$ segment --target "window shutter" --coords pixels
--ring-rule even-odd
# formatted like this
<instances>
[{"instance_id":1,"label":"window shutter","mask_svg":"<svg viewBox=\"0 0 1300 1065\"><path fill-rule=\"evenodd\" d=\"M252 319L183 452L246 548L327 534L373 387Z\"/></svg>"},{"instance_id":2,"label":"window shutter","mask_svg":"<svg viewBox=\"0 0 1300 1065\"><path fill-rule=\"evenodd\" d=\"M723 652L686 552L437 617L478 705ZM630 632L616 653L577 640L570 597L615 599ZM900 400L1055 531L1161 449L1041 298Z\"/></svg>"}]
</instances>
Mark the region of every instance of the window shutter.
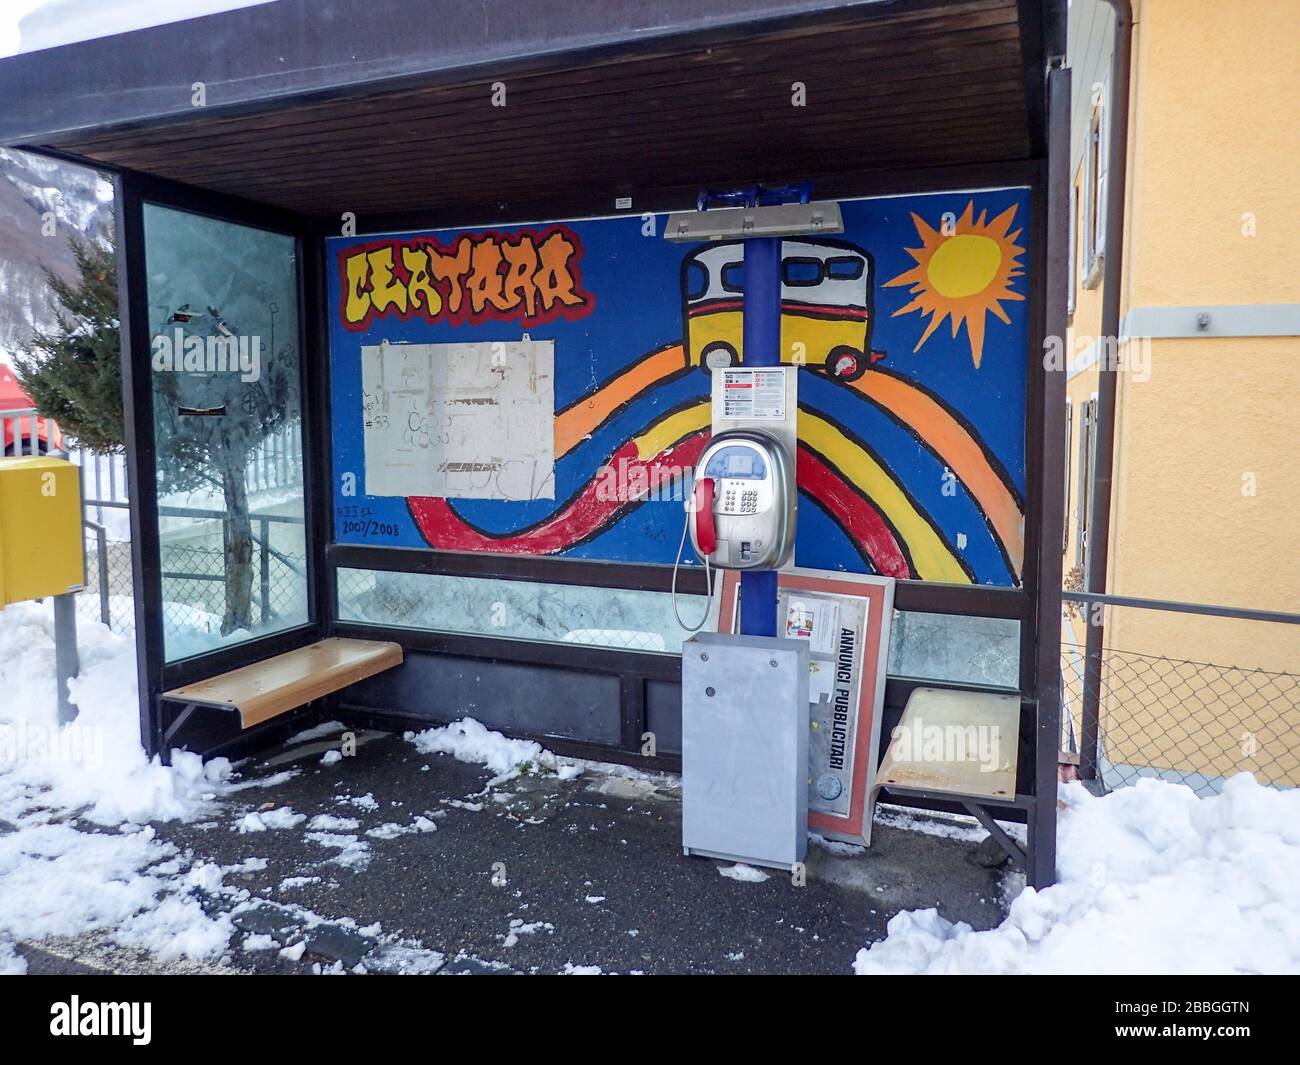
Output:
<instances>
[{"instance_id":1,"label":"window shutter","mask_svg":"<svg viewBox=\"0 0 1300 1065\"><path fill-rule=\"evenodd\" d=\"M1076 302L1076 288L1078 281L1078 260L1079 256L1078 241L1078 194L1072 183L1070 192L1069 251L1067 313L1072 316L1075 310Z\"/></svg>"},{"instance_id":2,"label":"window shutter","mask_svg":"<svg viewBox=\"0 0 1300 1065\"><path fill-rule=\"evenodd\" d=\"M1098 172L1096 257L1104 256L1105 248L1107 191L1108 185L1107 175L1109 160L1109 116L1104 95L1098 106L1098 140L1097 151L1098 155L1097 174Z\"/></svg>"}]
</instances>

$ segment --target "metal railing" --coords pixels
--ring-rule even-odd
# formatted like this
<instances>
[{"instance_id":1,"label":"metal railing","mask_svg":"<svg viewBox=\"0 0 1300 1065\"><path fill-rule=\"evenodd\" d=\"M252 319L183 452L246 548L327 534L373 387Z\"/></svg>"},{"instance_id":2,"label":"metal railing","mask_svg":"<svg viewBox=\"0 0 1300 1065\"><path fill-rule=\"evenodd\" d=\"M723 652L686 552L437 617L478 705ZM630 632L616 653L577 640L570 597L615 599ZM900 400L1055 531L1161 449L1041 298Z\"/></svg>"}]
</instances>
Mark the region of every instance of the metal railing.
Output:
<instances>
[{"instance_id":1,"label":"metal railing","mask_svg":"<svg viewBox=\"0 0 1300 1065\"><path fill-rule=\"evenodd\" d=\"M245 483L249 493L302 486L303 480L303 460L299 430L297 424L279 428L269 435L250 453L245 469ZM124 456L117 454L100 454L72 448L70 458L81 467L83 490L87 498L87 508L96 510L96 520L103 522L102 508L114 504L126 504L129 497Z\"/></svg>"},{"instance_id":2,"label":"metal railing","mask_svg":"<svg viewBox=\"0 0 1300 1065\"><path fill-rule=\"evenodd\" d=\"M1240 771L1251 771L1261 782L1280 787L1300 786L1300 628L1300 614L1155 599L1066 591L1067 613L1087 626L1101 609L1111 613L1105 628L1108 646L1091 648L1085 641L1062 643L1062 748L1067 760L1077 760L1079 778L1101 789L1112 789L1149 776L1185 784L1201 794L1217 793L1226 778ZM1180 656L1174 649L1192 646L1198 650ZM1238 627L1255 625L1247 637Z\"/></svg>"},{"instance_id":3,"label":"metal railing","mask_svg":"<svg viewBox=\"0 0 1300 1065\"><path fill-rule=\"evenodd\" d=\"M166 583L165 600L181 604L207 604L216 608L224 598L224 592L216 587L226 582L225 546L231 521L229 513L213 509L160 506L159 517L180 517L220 522L221 537L212 536L212 544L162 543L161 576ZM105 526L87 517L82 520L88 536L86 555L86 592L79 597L79 614L93 618L122 633L134 631L134 613L121 602L132 597L130 541L109 539ZM250 513L257 560L256 622L262 625L293 607L304 588L305 559L273 546L270 529L277 524L302 525L301 516ZM123 510L129 506L126 502L94 499L84 501L86 514L95 508Z\"/></svg>"},{"instance_id":4,"label":"metal railing","mask_svg":"<svg viewBox=\"0 0 1300 1065\"><path fill-rule=\"evenodd\" d=\"M82 509L86 543L86 592L78 597L79 614L123 633L134 630L129 526L126 520L130 496L124 455L102 454L73 448L67 456L81 468ZM216 604L222 596L214 587L225 581L224 546L228 538L229 515L219 509L161 506L158 517L184 517L222 522L221 534L212 546L163 543L163 577L168 583L168 594L178 602ZM256 512L248 517L255 527L254 544L258 554L256 606L262 619L272 618L291 603L301 586L306 560L272 545L270 528L277 523L302 524L302 518ZM245 483L250 494L302 487L304 470L299 427L289 424L268 435L250 454L245 470ZM33 410L6 412L4 417L23 415L30 438L35 426Z\"/></svg>"},{"instance_id":5,"label":"metal railing","mask_svg":"<svg viewBox=\"0 0 1300 1065\"><path fill-rule=\"evenodd\" d=\"M0 411L0 454L8 456L34 455L45 453L47 444L41 437L42 433L50 431L50 423L42 419L35 407Z\"/></svg>"}]
</instances>

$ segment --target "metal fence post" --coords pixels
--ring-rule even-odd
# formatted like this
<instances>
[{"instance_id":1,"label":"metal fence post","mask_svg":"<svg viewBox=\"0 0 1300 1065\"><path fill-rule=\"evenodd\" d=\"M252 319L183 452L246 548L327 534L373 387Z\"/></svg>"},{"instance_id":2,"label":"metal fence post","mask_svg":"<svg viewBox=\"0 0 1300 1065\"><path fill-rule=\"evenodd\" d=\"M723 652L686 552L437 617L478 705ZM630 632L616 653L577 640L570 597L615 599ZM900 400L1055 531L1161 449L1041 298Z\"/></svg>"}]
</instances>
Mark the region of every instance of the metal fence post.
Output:
<instances>
[{"instance_id":1,"label":"metal fence post","mask_svg":"<svg viewBox=\"0 0 1300 1065\"><path fill-rule=\"evenodd\" d=\"M77 710L71 701L68 689L68 681L79 674L79 659L77 644L75 599L71 593L53 596L57 690L58 722L61 727L75 720Z\"/></svg>"},{"instance_id":2,"label":"metal fence post","mask_svg":"<svg viewBox=\"0 0 1300 1065\"><path fill-rule=\"evenodd\" d=\"M96 537L98 570L99 574L99 590L101 622L107 627L111 627L111 617L109 597L109 570L107 554L107 544L106 529L101 525L97 524L94 529Z\"/></svg>"},{"instance_id":3,"label":"metal fence post","mask_svg":"<svg viewBox=\"0 0 1300 1065\"><path fill-rule=\"evenodd\" d=\"M1086 634L1081 705L1081 718L1079 744L1079 777L1084 780L1095 780L1099 760L1100 734L1099 723L1103 667L1102 633L1100 626L1093 624L1092 615L1095 604L1089 603L1084 606L1086 625Z\"/></svg>"},{"instance_id":4,"label":"metal fence post","mask_svg":"<svg viewBox=\"0 0 1300 1065\"><path fill-rule=\"evenodd\" d=\"M270 566L269 523L264 517L259 520L261 554L260 561L261 624L266 624L270 617Z\"/></svg>"}]
</instances>

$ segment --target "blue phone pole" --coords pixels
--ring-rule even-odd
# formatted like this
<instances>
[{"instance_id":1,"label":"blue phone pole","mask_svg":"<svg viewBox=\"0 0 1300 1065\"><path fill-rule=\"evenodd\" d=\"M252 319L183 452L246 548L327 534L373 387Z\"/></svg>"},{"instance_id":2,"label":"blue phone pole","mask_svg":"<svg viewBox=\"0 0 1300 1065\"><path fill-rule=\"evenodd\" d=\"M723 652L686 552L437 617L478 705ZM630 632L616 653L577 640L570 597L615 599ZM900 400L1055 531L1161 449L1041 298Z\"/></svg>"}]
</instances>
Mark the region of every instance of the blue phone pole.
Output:
<instances>
[{"instance_id":1,"label":"blue phone pole","mask_svg":"<svg viewBox=\"0 0 1300 1065\"><path fill-rule=\"evenodd\" d=\"M777 237L755 237L744 240L743 333L743 365L749 367L780 365L780 353L782 239ZM778 573L773 571L741 571L740 632L747 635L776 636L778 589Z\"/></svg>"}]
</instances>

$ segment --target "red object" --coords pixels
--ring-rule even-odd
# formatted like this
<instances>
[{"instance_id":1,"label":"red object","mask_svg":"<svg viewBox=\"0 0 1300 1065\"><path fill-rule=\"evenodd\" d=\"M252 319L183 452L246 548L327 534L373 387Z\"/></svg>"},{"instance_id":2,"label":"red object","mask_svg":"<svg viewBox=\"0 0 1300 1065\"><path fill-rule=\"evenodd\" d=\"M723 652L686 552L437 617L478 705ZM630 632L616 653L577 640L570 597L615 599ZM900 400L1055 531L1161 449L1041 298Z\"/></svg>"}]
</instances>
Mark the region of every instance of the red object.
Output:
<instances>
[{"instance_id":1,"label":"red object","mask_svg":"<svg viewBox=\"0 0 1300 1065\"><path fill-rule=\"evenodd\" d=\"M852 380L861 375L861 367L860 362L856 354L846 352L835 358L832 370L834 376Z\"/></svg>"},{"instance_id":2,"label":"red object","mask_svg":"<svg viewBox=\"0 0 1300 1065\"><path fill-rule=\"evenodd\" d=\"M601 490L602 479L596 476L552 514L530 526L507 533L496 533L477 527L456 512L450 500L438 497L409 497L408 508L425 541L434 549L532 555L556 554L590 540L611 528L623 515L640 504L640 500ZM866 561L881 575L909 578L916 576L906 550L873 503L814 453L801 446L798 456L799 489L835 519ZM641 472L652 491L679 473L682 467L695 464L708 442L710 429L704 427L651 458L639 459L636 442L630 439L605 463L608 468L622 471L629 480L637 480Z\"/></svg>"},{"instance_id":3,"label":"red object","mask_svg":"<svg viewBox=\"0 0 1300 1065\"><path fill-rule=\"evenodd\" d=\"M797 476L800 490L820 504L822 508L843 530L878 574L903 579L915 577L915 571L905 546L871 500L814 452L801 446L797 456Z\"/></svg>"},{"instance_id":4,"label":"red object","mask_svg":"<svg viewBox=\"0 0 1300 1065\"><path fill-rule=\"evenodd\" d=\"M0 423L3 429L3 438L0 442L0 454L17 454L16 441L21 432L24 453L30 446L30 438L32 431L32 420L30 414L21 418L21 430L18 417L8 417L8 412L33 409L34 405L29 395L23 390L16 377L7 366L0 365ZM53 448L61 449L63 445L63 436L56 423L43 417L37 417L35 431L39 452L43 453Z\"/></svg>"},{"instance_id":5,"label":"red object","mask_svg":"<svg viewBox=\"0 0 1300 1065\"><path fill-rule=\"evenodd\" d=\"M696 541L701 552L711 556L716 550L717 545L713 511L715 483L714 479L705 477L697 481L694 488L694 517L696 528Z\"/></svg>"},{"instance_id":6,"label":"red object","mask_svg":"<svg viewBox=\"0 0 1300 1065\"><path fill-rule=\"evenodd\" d=\"M602 478L594 477L554 513L534 525L508 533L492 533L472 525L454 510L451 501L440 497L409 497L408 509L428 544L435 549L540 555L557 553L591 539L610 528L624 513L639 505L641 500L618 492L602 491ZM652 492L681 472L682 467L693 466L708 440L707 428L681 440L661 454L645 459L639 458L636 440L629 440L607 461L607 468L621 471L628 481L636 482L642 471ZM668 451L672 452L672 464L663 465Z\"/></svg>"}]
</instances>

